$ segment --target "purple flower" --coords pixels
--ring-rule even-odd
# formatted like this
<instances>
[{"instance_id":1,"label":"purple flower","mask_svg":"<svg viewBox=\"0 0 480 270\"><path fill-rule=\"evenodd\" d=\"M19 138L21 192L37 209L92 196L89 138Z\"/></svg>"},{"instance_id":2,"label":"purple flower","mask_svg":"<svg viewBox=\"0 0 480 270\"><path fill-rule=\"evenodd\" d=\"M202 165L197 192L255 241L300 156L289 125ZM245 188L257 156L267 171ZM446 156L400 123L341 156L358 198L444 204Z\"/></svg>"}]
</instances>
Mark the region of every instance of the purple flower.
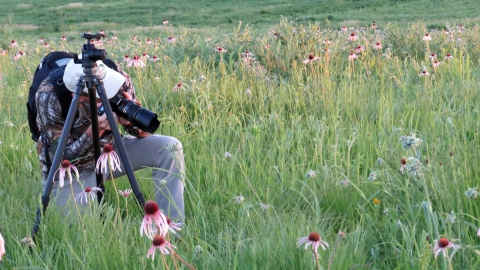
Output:
<instances>
[{"instance_id":1,"label":"purple flower","mask_svg":"<svg viewBox=\"0 0 480 270\"><path fill-rule=\"evenodd\" d=\"M66 173L70 181L70 184L72 184L72 176L71 171L72 169L75 173L75 176L78 181L79 177L79 173L77 168L67 160L63 160L61 163L61 167L55 172L54 178L57 173L59 173L59 184L62 189L64 187L64 183L65 173Z\"/></svg>"},{"instance_id":2,"label":"purple flower","mask_svg":"<svg viewBox=\"0 0 480 270\"><path fill-rule=\"evenodd\" d=\"M111 171L115 171L117 168L120 172L121 170L120 163L120 159L118 155L113 151L113 147L109 144L105 144L103 147L103 152L100 156L97 162L95 171L98 173L99 171L104 174L107 173L107 168L110 168Z\"/></svg>"},{"instance_id":3,"label":"purple flower","mask_svg":"<svg viewBox=\"0 0 480 270\"><path fill-rule=\"evenodd\" d=\"M162 254L168 254L173 253L173 248L177 248L174 246L165 239L164 236L158 235L156 235L152 240L152 246L150 247L148 251L147 258L149 258L151 254L152 256L152 262L154 259L154 255L157 248Z\"/></svg>"},{"instance_id":4,"label":"purple flower","mask_svg":"<svg viewBox=\"0 0 480 270\"><path fill-rule=\"evenodd\" d=\"M157 204L153 201L147 201L144 206L145 215L142 222L140 230L140 235L143 236L144 231L148 238L153 239L157 232L161 235L166 235L169 229L167 219L165 215L161 212Z\"/></svg>"}]
</instances>

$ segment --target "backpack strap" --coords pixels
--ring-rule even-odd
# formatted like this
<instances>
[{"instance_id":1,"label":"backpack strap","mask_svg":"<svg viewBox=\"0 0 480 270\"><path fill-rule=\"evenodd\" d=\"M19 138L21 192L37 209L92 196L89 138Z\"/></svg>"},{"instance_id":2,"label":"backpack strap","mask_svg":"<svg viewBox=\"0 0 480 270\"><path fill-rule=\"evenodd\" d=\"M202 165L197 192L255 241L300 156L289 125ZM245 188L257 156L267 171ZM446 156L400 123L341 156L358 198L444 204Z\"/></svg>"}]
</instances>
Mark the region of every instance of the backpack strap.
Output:
<instances>
[{"instance_id":1,"label":"backpack strap","mask_svg":"<svg viewBox=\"0 0 480 270\"><path fill-rule=\"evenodd\" d=\"M52 70L49 77L61 105L62 109L62 118L66 119L68 114L69 109L73 98L72 96L72 92L67 89L63 81L63 77L65 69L66 66L61 66L57 68Z\"/></svg>"}]
</instances>

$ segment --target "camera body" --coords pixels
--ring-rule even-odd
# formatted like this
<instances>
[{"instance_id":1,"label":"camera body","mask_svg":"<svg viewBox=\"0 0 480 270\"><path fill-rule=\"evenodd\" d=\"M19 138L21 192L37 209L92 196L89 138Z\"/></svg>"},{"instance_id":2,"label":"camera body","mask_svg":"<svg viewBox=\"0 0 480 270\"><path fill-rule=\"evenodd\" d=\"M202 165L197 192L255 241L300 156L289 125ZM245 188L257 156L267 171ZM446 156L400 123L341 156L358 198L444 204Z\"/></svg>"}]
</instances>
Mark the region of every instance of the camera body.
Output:
<instances>
[{"instance_id":1,"label":"camera body","mask_svg":"<svg viewBox=\"0 0 480 270\"><path fill-rule=\"evenodd\" d=\"M118 94L110 99L109 98L109 102L113 112L114 112L119 116L129 121L141 129L150 133L154 133L158 128L160 124L159 120L157 118L157 114L147 109L140 106L131 100L124 99L120 94ZM98 109L99 116L103 115L105 109L103 105Z\"/></svg>"}]
</instances>

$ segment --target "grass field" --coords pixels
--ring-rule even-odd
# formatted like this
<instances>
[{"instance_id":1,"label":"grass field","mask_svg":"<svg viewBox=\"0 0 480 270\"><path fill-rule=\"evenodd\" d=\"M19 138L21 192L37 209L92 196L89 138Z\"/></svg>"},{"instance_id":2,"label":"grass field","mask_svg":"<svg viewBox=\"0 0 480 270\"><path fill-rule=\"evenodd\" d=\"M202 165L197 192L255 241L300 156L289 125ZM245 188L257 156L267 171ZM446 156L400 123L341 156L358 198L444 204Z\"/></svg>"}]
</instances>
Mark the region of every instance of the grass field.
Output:
<instances>
[{"instance_id":1,"label":"grass field","mask_svg":"<svg viewBox=\"0 0 480 270\"><path fill-rule=\"evenodd\" d=\"M131 75L143 105L158 113L162 123L157 133L178 137L182 141L187 167L185 182L186 221L178 239L171 239L177 254L197 269L476 269L480 268L479 146L480 112L479 108L480 44L476 2L472 1L367 1L267 1L234 3L229 1L179 1L174 4L164 1L85 1L80 4L47 0L32 2L1 1L3 18L0 63L0 227L8 252L0 263L0 269L189 269L173 256L156 254L154 261L146 256L152 241L138 234L143 215L132 195L126 199L118 197L115 187L122 190L130 187L126 178L107 183L106 203L102 206L92 203L86 214L64 216L51 204L42 220L36 247L28 248L21 240L30 234L41 195L41 177L34 142L30 140L25 105L33 72L43 56L51 50L79 51L84 41L78 38L80 32L106 30L107 37L101 47ZM311 247L297 246L297 241L314 231L330 245L325 250L320 247L316 259ZM145 198L153 199L150 171L146 169L136 174ZM124 55L148 55L142 68L128 67L123 63ZM439 246L446 247L445 254L433 255ZM14 38L19 47L10 47Z\"/></svg>"}]
</instances>

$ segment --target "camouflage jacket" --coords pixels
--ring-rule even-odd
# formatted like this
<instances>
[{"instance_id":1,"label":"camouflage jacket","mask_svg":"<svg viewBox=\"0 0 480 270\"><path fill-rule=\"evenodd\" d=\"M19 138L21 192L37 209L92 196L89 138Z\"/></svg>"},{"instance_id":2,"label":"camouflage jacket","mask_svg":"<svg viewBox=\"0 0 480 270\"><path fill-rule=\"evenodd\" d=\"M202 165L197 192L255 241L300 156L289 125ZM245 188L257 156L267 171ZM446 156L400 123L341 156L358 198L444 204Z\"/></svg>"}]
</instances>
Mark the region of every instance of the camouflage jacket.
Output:
<instances>
[{"instance_id":1,"label":"camouflage jacket","mask_svg":"<svg viewBox=\"0 0 480 270\"><path fill-rule=\"evenodd\" d=\"M41 132L37 147L37 151L42 171L43 179L46 180L48 176L47 158L52 162L61 136L65 120L62 116L62 108L53 86L48 76L40 85L36 95L37 116L36 120L38 128ZM73 164L81 171L87 169L93 169L95 165L94 151L93 146L93 139L85 134L85 132L91 124L90 114L90 102L81 102L78 109L78 113L74 120L62 159L63 160L68 160ZM135 91L129 75L121 70L119 72L125 76L126 80L119 91L127 92L133 97L133 101L140 105L135 95ZM136 137L144 137L150 134L131 124L123 126L126 132ZM101 148L106 143L112 143L114 139L112 131L105 131L99 140ZM46 148L48 151L48 157L46 155Z\"/></svg>"}]
</instances>

